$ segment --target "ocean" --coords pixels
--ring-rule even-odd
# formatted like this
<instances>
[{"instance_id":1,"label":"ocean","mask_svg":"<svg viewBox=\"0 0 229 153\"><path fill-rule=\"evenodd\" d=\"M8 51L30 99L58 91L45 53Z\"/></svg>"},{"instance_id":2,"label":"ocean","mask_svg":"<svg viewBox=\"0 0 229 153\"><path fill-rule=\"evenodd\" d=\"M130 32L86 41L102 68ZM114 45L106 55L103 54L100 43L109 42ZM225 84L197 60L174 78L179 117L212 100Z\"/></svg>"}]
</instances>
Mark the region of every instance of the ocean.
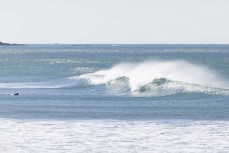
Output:
<instances>
[{"instance_id":1,"label":"ocean","mask_svg":"<svg viewBox=\"0 0 229 153\"><path fill-rule=\"evenodd\" d=\"M57 44L53 45L0 46L0 152L124 152L225 152L229 152L229 45L153 45L113 45L109 44L101 45L86 44L78 45L66 45ZM20 95L14 96L14 92Z\"/></svg>"}]
</instances>

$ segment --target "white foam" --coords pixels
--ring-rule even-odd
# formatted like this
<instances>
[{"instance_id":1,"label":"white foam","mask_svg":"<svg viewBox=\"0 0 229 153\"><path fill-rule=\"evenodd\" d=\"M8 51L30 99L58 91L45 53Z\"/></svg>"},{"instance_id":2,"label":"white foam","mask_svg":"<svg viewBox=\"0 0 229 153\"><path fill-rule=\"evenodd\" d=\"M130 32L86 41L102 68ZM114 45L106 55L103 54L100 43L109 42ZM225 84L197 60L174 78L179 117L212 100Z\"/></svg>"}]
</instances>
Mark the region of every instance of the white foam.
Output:
<instances>
[{"instance_id":1,"label":"white foam","mask_svg":"<svg viewBox=\"0 0 229 153\"><path fill-rule=\"evenodd\" d=\"M131 152L158 152L156 153L172 152L228 152L229 148L229 121L188 121L182 120L152 121L135 121L101 120L94 120L89 121L85 120L77 121L57 121L53 120L49 121L14 120L6 119L0 119L0 139L0 152L9 152L13 153L20 152L124 152L122 153Z\"/></svg>"},{"instance_id":2,"label":"white foam","mask_svg":"<svg viewBox=\"0 0 229 153\"><path fill-rule=\"evenodd\" d=\"M162 96L174 94L183 93L202 93L212 95L221 95L228 96L229 94L229 89L223 89L219 88L209 87L193 84L177 81L170 81L172 80L158 79L161 80L166 80L158 83L155 81L159 81L157 80L156 80L153 82L142 87L138 90L134 91L132 94L136 96ZM160 83L161 82L161 85Z\"/></svg>"},{"instance_id":3,"label":"white foam","mask_svg":"<svg viewBox=\"0 0 229 153\"><path fill-rule=\"evenodd\" d=\"M156 79L165 78L169 80L182 82L186 83L199 85L209 87L213 87L227 89L229 88L229 82L219 74L213 70L204 66L195 64L182 60L178 60L174 61L148 61L137 63L122 63L115 66L109 69L105 70L101 70L94 73L86 74L79 77L83 78L88 79L90 83L95 85L104 83L106 84L111 81L120 77L127 77L129 80L129 85L132 92L138 90L142 87L150 83Z\"/></svg>"},{"instance_id":4,"label":"white foam","mask_svg":"<svg viewBox=\"0 0 229 153\"><path fill-rule=\"evenodd\" d=\"M93 85L106 84L108 88L107 89L118 94L118 95L123 94L131 93L132 95L143 96L161 96L179 93L198 92L209 94L229 95L229 81L213 70L204 66L191 63L183 60L169 61L154 61L150 60L152 61L148 61L137 63L124 63L118 64L109 69L104 70L100 70L96 72L68 78L50 81L42 82L8 83L0 83L0 88L59 88L74 87L80 85L86 85L85 78L88 83ZM165 79L167 81L163 84L157 85L157 83L153 84L155 80ZM142 88L147 88L146 92L140 92Z\"/></svg>"}]
</instances>

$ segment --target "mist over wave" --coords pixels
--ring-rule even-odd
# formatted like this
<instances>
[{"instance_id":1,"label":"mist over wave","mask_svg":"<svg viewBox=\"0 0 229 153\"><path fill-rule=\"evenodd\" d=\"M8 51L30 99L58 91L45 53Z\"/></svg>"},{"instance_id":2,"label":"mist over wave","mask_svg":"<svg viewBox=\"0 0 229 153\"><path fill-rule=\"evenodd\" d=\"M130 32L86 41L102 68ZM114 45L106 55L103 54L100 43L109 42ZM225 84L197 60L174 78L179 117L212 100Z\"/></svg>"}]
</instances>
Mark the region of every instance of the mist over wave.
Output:
<instances>
[{"instance_id":1,"label":"mist over wave","mask_svg":"<svg viewBox=\"0 0 229 153\"><path fill-rule=\"evenodd\" d=\"M138 63L121 63L114 66L109 69L100 70L93 73L89 73L78 76L55 80L42 82L9 83L0 83L0 88L29 88L33 89L40 88L77 88L81 86L87 87L101 85L106 85L106 92L119 95L123 95L129 94L137 96L161 96L174 94L181 93L201 93L208 94L225 95L229 95L229 81L228 81L215 71L208 68L204 66L191 63L183 60L169 61L155 61L151 60ZM98 90L102 90L99 87Z\"/></svg>"},{"instance_id":2,"label":"mist over wave","mask_svg":"<svg viewBox=\"0 0 229 153\"><path fill-rule=\"evenodd\" d=\"M108 88L113 88L114 86L120 90L124 88L127 89L129 88L132 94L139 95L155 95L153 96L162 95L168 95L177 93L182 92L199 92L211 94L224 94L228 95L229 91L228 92L229 85L228 81L213 70L204 66L191 63L183 60L169 61L161 61L148 61L137 63L124 63L118 64L109 69L104 70L100 70L96 72L88 74L81 75L79 78L88 80L89 83L94 85L103 84L107 84Z\"/></svg>"}]
</instances>

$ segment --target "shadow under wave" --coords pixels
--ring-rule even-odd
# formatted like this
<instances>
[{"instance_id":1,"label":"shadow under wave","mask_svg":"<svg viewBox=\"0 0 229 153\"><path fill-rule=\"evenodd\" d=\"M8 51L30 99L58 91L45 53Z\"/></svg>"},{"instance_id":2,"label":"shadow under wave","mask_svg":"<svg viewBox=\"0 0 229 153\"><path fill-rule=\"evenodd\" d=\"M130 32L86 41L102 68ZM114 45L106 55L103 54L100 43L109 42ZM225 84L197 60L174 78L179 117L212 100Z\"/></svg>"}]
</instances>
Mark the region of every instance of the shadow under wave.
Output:
<instances>
[{"instance_id":1,"label":"shadow under wave","mask_svg":"<svg viewBox=\"0 0 229 153\"><path fill-rule=\"evenodd\" d=\"M203 86L197 84L185 83L187 82L174 81L163 78L159 78L161 79L156 79L154 80L150 83L141 87L137 90L133 91L133 95L138 96L164 96L176 94L180 94L180 93L184 94L193 93L197 93L213 95L220 95L229 96L229 89L224 89L220 88Z\"/></svg>"}]
</instances>

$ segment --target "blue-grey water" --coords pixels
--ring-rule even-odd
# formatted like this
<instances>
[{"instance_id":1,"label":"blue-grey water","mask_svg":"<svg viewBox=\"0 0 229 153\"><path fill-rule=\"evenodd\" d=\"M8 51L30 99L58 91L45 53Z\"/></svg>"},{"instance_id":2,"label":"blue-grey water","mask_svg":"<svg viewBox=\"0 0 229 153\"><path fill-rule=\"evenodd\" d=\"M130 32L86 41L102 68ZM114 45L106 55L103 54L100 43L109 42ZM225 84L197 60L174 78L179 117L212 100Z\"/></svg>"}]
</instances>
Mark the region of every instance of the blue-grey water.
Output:
<instances>
[{"instance_id":1,"label":"blue-grey water","mask_svg":"<svg viewBox=\"0 0 229 153\"><path fill-rule=\"evenodd\" d=\"M161 141L147 139L147 133L161 130L169 133L172 129L183 128L177 133L170 134L168 138L173 137L175 142L181 134L186 134L185 130L198 131L189 134L191 140L185 138L184 142L176 142L193 148L195 153L205 151L210 147L216 151L224 151L229 149L227 142L229 138L228 123L229 115L229 45L29 45L25 46L0 46L0 113L1 123L6 133L16 132L22 135L9 137L8 143L1 141L0 144L2 151L6 151L17 142L11 141L17 137L20 142L11 152L30 151L48 151L63 152L63 150L82 152L105 152L113 147L118 152L138 152L151 151L162 152L167 151L172 140L164 142L155 133L151 136ZM48 141L60 140L54 144L50 144L38 139L34 148L33 142L23 139L27 135L33 135ZM80 129L84 129L78 141L71 136L73 129ZM69 129L70 135L62 135L56 128ZM206 141L194 145L195 140L200 140L197 133L206 135L202 137ZM47 133L53 130L62 136L55 138ZM32 132L35 127L41 133L48 129L44 135L37 135ZM94 135L92 144L85 144L90 135ZM21 131L26 129L28 133L17 132L17 125ZM98 131L104 134L101 140L99 135L95 135ZM186 152L185 147L175 151ZM8 95L19 92L19 96ZM104 128L114 129L110 131L104 131ZM212 135L212 143L207 142ZM38 146L47 146L41 150ZM116 135L124 132L126 135ZM1 137L8 137L2 133ZM132 139L128 143L123 140L127 140ZM143 144L139 144L138 137ZM222 142L217 144L218 138ZM193 143L186 143L193 139ZM213 146L222 146L219 149ZM125 132L126 127L130 133ZM112 131L117 130L112 136ZM85 133L89 136L82 137ZM99 143L104 143L103 148ZM209 133L203 133L204 129ZM115 145L116 140L120 143ZM214 135L217 131L219 135ZM138 133L134 138L134 133ZM164 145L168 145L166 150ZM170 149L174 149L172 144Z\"/></svg>"}]
</instances>

